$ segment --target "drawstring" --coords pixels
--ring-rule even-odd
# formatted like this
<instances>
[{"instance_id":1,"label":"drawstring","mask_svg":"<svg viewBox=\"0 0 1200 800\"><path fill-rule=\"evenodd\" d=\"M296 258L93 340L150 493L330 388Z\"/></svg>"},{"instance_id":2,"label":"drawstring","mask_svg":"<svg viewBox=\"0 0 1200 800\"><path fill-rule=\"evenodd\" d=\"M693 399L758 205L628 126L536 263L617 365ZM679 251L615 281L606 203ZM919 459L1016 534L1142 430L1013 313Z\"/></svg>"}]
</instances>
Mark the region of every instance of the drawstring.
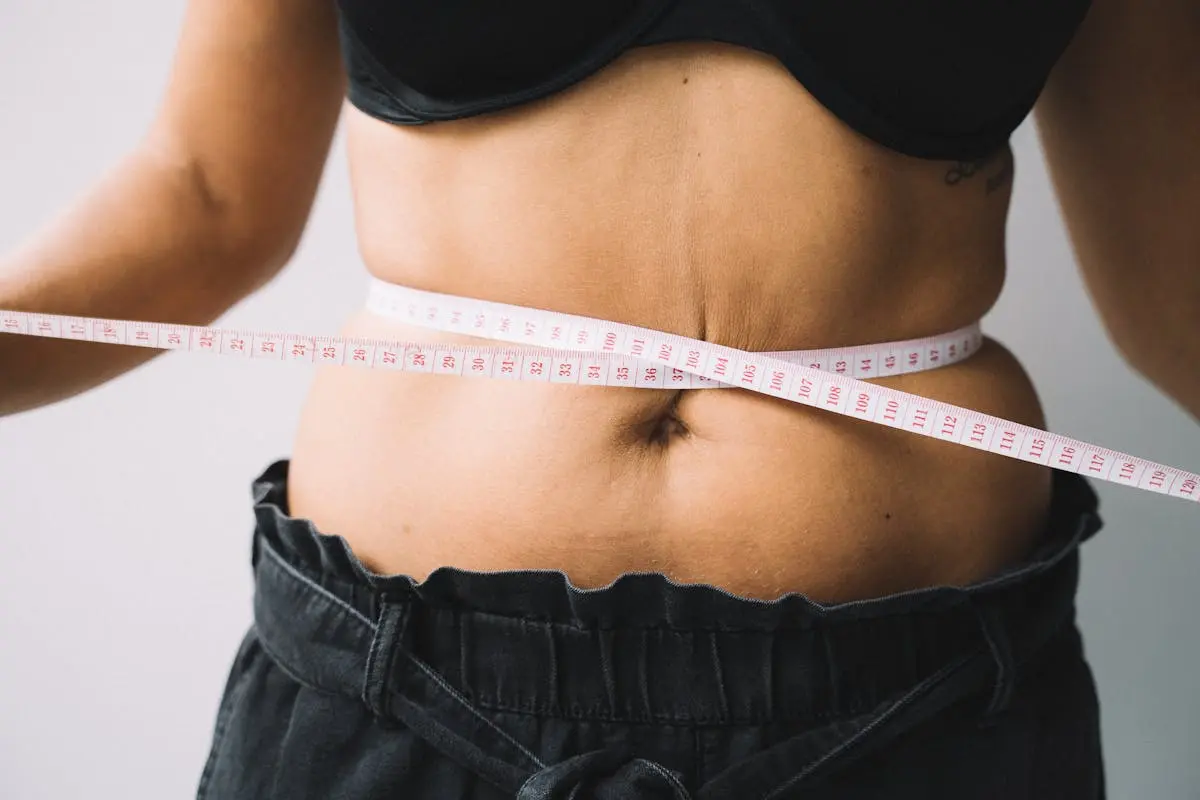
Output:
<instances>
[{"instance_id":1,"label":"drawstring","mask_svg":"<svg viewBox=\"0 0 1200 800\"><path fill-rule=\"evenodd\" d=\"M432 747L517 800L694 800L679 774L652 760L636 757L625 747L592 751L549 765L492 721L467 698L404 645L411 636L404 604L383 602L364 680L363 698L375 715L394 718ZM1013 647L1000 610L990 603L971 601L987 646L953 661L902 695L865 714L793 737L726 770L699 790L695 797L710 800L780 797L828 768L835 759L843 765L866 756L909 728L975 691L994 674L994 684L982 724L990 724L1008 707L1014 692L1016 669ZM1047 625L1032 638L1040 645L1059 625ZM471 730L469 739L458 731Z\"/></svg>"},{"instance_id":2,"label":"drawstring","mask_svg":"<svg viewBox=\"0 0 1200 800\"><path fill-rule=\"evenodd\" d=\"M691 800L691 796L683 785L678 774L670 771L658 763L642 758L631 758L626 751L602 750L579 755L535 773L517 791L515 800Z\"/></svg>"},{"instance_id":3,"label":"drawstring","mask_svg":"<svg viewBox=\"0 0 1200 800\"><path fill-rule=\"evenodd\" d=\"M986 727L996 723L999 717L1007 708L1013 695L1016 678L1016 668L1010 639L1003 623L1002 612L993 605L984 600L972 598L971 602L979 621L981 630L990 652L996 671L992 693L981 724Z\"/></svg>"},{"instance_id":4,"label":"drawstring","mask_svg":"<svg viewBox=\"0 0 1200 800\"><path fill-rule=\"evenodd\" d=\"M415 656L409 647L408 604L380 597L380 612L363 679L362 700L377 718L394 718L442 754L506 792L514 793L517 800L692 800L679 775L653 761L635 757L624 749L591 751L549 766L490 720L430 666ZM410 692L444 700L436 704L449 711L450 719L430 712L426 704L388 688L404 661L407 687ZM470 740L455 732L464 728L475 732Z\"/></svg>"}]
</instances>

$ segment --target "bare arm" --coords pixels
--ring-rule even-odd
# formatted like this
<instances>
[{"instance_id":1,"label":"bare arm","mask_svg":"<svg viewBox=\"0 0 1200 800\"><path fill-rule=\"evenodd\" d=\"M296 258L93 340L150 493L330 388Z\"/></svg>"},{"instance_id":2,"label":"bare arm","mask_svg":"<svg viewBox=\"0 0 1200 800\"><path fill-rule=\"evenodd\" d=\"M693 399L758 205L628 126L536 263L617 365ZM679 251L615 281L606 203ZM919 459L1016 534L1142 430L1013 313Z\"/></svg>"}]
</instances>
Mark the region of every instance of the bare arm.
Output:
<instances>
[{"instance_id":1,"label":"bare arm","mask_svg":"<svg viewBox=\"0 0 1200 800\"><path fill-rule=\"evenodd\" d=\"M333 3L328 0L191 0L167 93L152 127L127 157L61 217L13 253L0 256L0 308L81 315L205 324L267 281L289 259L305 226L340 110L343 87ZM0 334L0 416L78 394L147 360L155 351Z\"/></svg>"},{"instance_id":2,"label":"bare arm","mask_svg":"<svg viewBox=\"0 0 1200 800\"><path fill-rule=\"evenodd\" d=\"M1073 244L1090 293L1117 347L1138 370L1200 420L1200 5L1194 0L1095 0L1088 19L1051 78L1036 113L1043 142Z\"/></svg>"}]
</instances>

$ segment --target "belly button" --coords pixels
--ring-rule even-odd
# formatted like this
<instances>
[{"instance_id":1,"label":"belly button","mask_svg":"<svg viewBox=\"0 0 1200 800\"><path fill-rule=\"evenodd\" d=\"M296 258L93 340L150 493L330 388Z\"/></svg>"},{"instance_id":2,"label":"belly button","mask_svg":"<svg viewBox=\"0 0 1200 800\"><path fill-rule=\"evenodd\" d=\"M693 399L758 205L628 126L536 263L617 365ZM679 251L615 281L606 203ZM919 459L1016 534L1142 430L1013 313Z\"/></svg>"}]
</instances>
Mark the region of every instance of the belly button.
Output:
<instances>
[{"instance_id":1,"label":"belly button","mask_svg":"<svg viewBox=\"0 0 1200 800\"><path fill-rule=\"evenodd\" d=\"M676 393L671 403L668 407L645 422L642 432L645 441L650 445L666 447L673 439L681 439L689 437L691 433L688 427L678 415L678 405L683 392Z\"/></svg>"},{"instance_id":2,"label":"belly button","mask_svg":"<svg viewBox=\"0 0 1200 800\"><path fill-rule=\"evenodd\" d=\"M672 414L655 421L648 437L648 443L659 446L665 446L677 438L686 438L690 435L690 431L684 423Z\"/></svg>"}]
</instances>

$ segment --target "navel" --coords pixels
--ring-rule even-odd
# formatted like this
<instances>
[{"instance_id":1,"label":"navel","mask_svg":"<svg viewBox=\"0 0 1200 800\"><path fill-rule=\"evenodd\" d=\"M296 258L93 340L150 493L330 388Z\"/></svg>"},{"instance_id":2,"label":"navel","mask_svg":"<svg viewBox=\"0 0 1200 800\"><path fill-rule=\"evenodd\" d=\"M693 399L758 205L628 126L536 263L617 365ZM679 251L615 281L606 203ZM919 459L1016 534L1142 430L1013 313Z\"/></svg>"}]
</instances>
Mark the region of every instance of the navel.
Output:
<instances>
[{"instance_id":1,"label":"navel","mask_svg":"<svg viewBox=\"0 0 1200 800\"><path fill-rule=\"evenodd\" d=\"M690 431L678 414L679 403L683 394L682 390L673 393L669 403L662 407L644 421L638 428L639 437L648 445L658 447L665 447L675 441L690 436Z\"/></svg>"}]
</instances>

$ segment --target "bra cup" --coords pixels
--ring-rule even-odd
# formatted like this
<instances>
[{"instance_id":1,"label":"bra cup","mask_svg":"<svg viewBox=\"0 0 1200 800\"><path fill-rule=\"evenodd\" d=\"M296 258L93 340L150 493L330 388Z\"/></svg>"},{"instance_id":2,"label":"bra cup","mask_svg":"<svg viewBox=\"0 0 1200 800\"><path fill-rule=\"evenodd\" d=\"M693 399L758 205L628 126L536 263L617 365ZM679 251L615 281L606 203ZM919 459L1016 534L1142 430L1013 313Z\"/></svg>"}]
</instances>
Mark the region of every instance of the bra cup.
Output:
<instances>
[{"instance_id":1,"label":"bra cup","mask_svg":"<svg viewBox=\"0 0 1200 800\"><path fill-rule=\"evenodd\" d=\"M1030 112L1050 72L1084 18L1092 0L698 0L407 0L337 0L351 102L368 114L401 125L456 119L511 107L552 94L590 76L631 47L678 41L720 41L773 55L821 103L851 129L896 152L927 159L971 161L1001 148Z\"/></svg>"},{"instance_id":2,"label":"bra cup","mask_svg":"<svg viewBox=\"0 0 1200 800\"><path fill-rule=\"evenodd\" d=\"M607 53L617 41L623 50L651 24L655 16L668 4L667 0L498 0L424 0L420 2L389 0L337 0L343 27L371 55L374 66L389 78L425 96L456 103L476 103L495 95L511 95L551 81L579 64L613 57L619 53Z\"/></svg>"}]
</instances>

